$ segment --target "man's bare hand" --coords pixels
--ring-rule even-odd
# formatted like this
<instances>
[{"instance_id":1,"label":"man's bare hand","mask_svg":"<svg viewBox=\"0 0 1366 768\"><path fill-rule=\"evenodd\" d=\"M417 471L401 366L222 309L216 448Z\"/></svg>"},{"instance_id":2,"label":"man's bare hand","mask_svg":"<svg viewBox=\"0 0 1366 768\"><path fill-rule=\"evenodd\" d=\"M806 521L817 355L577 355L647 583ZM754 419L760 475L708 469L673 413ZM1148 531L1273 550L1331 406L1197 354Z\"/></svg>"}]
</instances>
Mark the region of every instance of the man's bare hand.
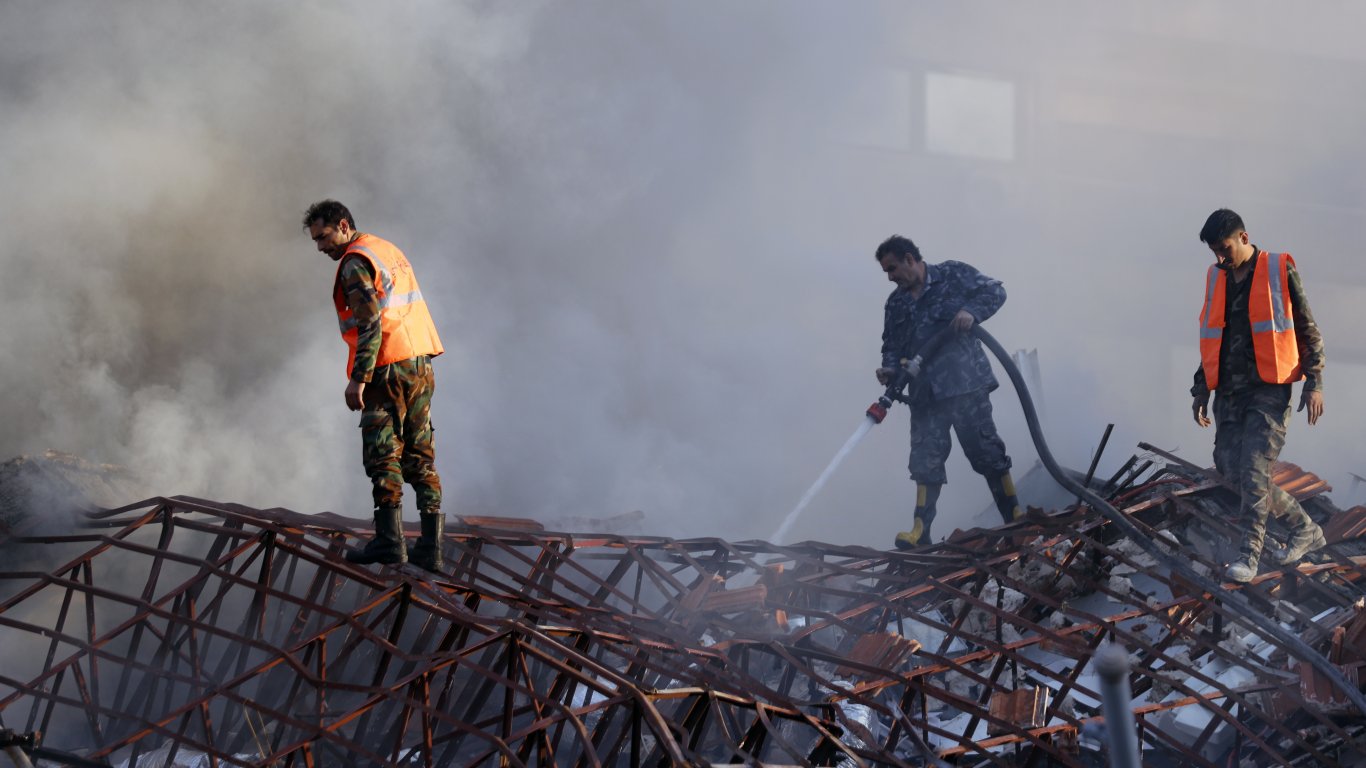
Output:
<instances>
[{"instance_id":1,"label":"man's bare hand","mask_svg":"<svg viewBox=\"0 0 1366 768\"><path fill-rule=\"evenodd\" d=\"M885 386L889 384L894 373L893 369L887 368L878 368L875 373L877 379L879 383Z\"/></svg>"},{"instance_id":2,"label":"man's bare hand","mask_svg":"<svg viewBox=\"0 0 1366 768\"><path fill-rule=\"evenodd\" d=\"M971 329L976 321L975 317L966 310L959 310L950 323L951 327L958 333L965 333Z\"/></svg>"},{"instance_id":3,"label":"man's bare hand","mask_svg":"<svg viewBox=\"0 0 1366 768\"><path fill-rule=\"evenodd\" d=\"M1309 424L1314 425L1322 415L1324 410L1324 400L1322 392L1318 390L1304 390L1302 394L1300 402L1296 412L1308 409L1307 418Z\"/></svg>"},{"instance_id":4,"label":"man's bare hand","mask_svg":"<svg viewBox=\"0 0 1366 768\"><path fill-rule=\"evenodd\" d=\"M349 409L353 411L360 411L363 407L363 395L365 383L352 380L348 384L345 391L345 401Z\"/></svg>"},{"instance_id":5,"label":"man's bare hand","mask_svg":"<svg viewBox=\"0 0 1366 768\"><path fill-rule=\"evenodd\" d=\"M1192 408L1194 420L1197 425L1203 428L1208 427L1211 423L1208 413L1208 395L1195 397Z\"/></svg>"}]
</instances>

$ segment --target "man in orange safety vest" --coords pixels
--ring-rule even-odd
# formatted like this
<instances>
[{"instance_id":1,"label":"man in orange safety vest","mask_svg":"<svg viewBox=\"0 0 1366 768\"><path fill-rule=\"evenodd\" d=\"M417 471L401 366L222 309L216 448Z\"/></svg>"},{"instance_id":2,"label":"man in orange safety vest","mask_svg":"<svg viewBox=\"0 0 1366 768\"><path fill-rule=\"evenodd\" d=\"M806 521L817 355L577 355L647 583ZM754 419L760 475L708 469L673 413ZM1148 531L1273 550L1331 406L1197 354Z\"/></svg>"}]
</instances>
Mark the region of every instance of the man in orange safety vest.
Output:
<instances>
[{"instance_id":1,"label":"man in orange safety vest","mask_svg":"<svg viewBox=\"0 0 1366 768\"><path fill-rule=\"evenodd\" d=\"M333 300L343 339L349 348L345 402L352 411L360 411L364 469L372 482L375 535L361 551L347 553L347 560L362 564L408 562L402 527L402 491L405 481L414 488L422 532L412 551L412 562L434 573L441 569L444 517L441 508L441 483L434 465L434 432L429 413L434 384L431 359L444 351L410 263L394 244L358 230L348 208L335 200L323 200L308 208L303 222L318 250L339 263L333 284Z\"/></svg>"},{"instance_id":2,"label":"man in orange safety vest","mask_svg":"<svg viewBox=\"0 0 1366 768\"><path fill-rule=\"evenodd\" d=\"M1224 574L1230 581L1247 582L1257 575L1269 514L1285 518L1290 530L1287 545L1272 556L1278 565L1290 564L1327 544L1320 528L1293 497L1270 481L1273 467L1284 444L1294 382L1304 380L1299 406L1312 426L1323 414L1324 343L1308 304L1294 260L1289 254L1267 252L1252 244L1241 217L1229 209L1212 212L1199 234L1217 260L1208 268L1204 300L1199 319L1201 361L1192 386L1194 420L1201 428L1210 425L1209 394L1216 393L1213 412L1216 429L1214 455L1216 469L1240 492L1240 514L1248 527L1237 558Z\"/></svg>"}]
</instances>

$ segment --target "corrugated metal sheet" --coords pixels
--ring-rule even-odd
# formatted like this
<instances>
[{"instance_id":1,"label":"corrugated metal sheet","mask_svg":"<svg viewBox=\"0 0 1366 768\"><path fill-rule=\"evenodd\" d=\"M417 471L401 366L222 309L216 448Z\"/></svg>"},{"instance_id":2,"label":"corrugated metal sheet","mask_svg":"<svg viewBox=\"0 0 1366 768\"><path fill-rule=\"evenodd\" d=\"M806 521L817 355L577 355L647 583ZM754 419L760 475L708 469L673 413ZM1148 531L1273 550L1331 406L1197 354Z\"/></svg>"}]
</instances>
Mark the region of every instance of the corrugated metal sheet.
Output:
<instances>
[{"instance_id":1,"label":"corrugated metal sheet","mask_svg":"<svg viewBox=\"0 0 1366 768\"><path fill-rule=\"evenodd\" d=\"M1366 506L1357 506L1332 516L1323 527L1325 538L1331 543L1337 543L1359 537L1366 533Z\"/></svg>"},{"instance_id":2,"label":"corrugated metal sheet","mask_svg":"<svg viewBox=\"0 0 1366 768\"><path fill-rule=\"evenodd\" d=\"M1313 473L1304 470L1294 463L1279 461L1273 466L1272 481L1298 500L1302 501L1332 491L1332 486Z\"/></svg>"},{"instance_id":3,"label":"corrugated metal sheet","mask_svg":"<svg viewBox=\"0 0 1366 768\"><path fill-rule=\"evenodd\" d=\"M1031 687L1008 692L994 693L991 700L990 707L994 720L1003 721L1017 727L1033 729L1043 727L1046 723L1046 713L1050 696L1049 689L1041 687ZM988 734L994 736L1009 732L1009 728L992 721L988 728Z\"/></svg>"},{"instance_id":4,"label":"corrugated metal sheet","mask_svg":"<svg viewBox=\"0 0 1366 768\"><path fill-rule=\"evenodd\" d=\"M868 633L859 636L852 649L848 652L847 659L864 666L882 670L900 667L910 655L921 649L919 642L888 633ZM846 665L842 665L836 668L836 674L867 679L871 679L879 675L868 670Z\"/></svg>"},{"instance_id":5,"label":"corrugated metal sheet","mask_svg":"<svg viewBox=\"0 0 1366 768\"><path fill-rule=\"evenodd\" d=\"M1306 702L1318 707L1321 711L1331 713L1353 713L1353 708L1343 694L1320 673L1306 664L1300 664L1298 669L1300 693ZM1351 683L1360 686L1359 677L1362 664L1355 663L1348 665L1340 665L1339 669Z\"/></svg>"}]
</instances>

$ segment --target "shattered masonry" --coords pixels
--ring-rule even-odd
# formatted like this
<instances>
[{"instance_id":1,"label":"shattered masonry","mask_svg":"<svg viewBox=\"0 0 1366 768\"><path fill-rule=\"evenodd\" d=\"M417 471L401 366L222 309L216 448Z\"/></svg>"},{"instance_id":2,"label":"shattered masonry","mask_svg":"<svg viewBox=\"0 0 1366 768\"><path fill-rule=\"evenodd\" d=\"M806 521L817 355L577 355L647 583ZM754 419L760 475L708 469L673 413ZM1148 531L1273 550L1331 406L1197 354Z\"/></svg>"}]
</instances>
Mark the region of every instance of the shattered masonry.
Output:
<instances>
[{"instance_id":1,"label":"shattered masonry","mask_svg":"<svg viewBox=\"0 0 1366 768\"><path fill-rule=\"evenodd\" d=\"M1087 661L1102 642L1114 641L1132 653L1133 706L1145 765L1335 765L1366 738L1366 716L1345 706L1339 692L1271 642L1232 626L1219 601L1159 572L1148 557L1087 508L1040 512L1001 529L961 532L945 543L907 554L856 547L549 532L527 519L465 518L448 532L446 573L432 581L415 568L357 568L340 556L364 531L360 521L179 498L158 498L90 516L88 526L60 536L16 535L0 546L1 729L43 732L43 746L124 767L194 757L197 765L689 765L694 764L925 765L929 755L957 765L1105 765L1097 676ZM1281 465L1276 478L1323 523L1332 545L1296 570L1264 571L1243 593L1358 681L1366 662L1365 507L1340 512L1322 496L1328 485L1291 465ZM1128 462L1102 492L1153 536L1213 574L1240 538L1229 519L1236 500L1214 475L1171 456Z\"/></svg>"}]
</instances>

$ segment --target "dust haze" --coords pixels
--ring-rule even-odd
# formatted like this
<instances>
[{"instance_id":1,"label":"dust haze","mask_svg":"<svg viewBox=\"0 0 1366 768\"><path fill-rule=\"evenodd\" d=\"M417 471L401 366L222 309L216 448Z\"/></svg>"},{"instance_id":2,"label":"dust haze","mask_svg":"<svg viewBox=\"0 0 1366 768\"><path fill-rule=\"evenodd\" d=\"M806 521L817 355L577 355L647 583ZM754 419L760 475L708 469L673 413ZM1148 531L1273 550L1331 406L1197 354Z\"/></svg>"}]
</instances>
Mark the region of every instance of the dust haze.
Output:
<instances>
[{"instance_id":1,"label":"dust haze","mask_svg":"<svg viewBox=\"0 0 1366 768\"><path fill-rule=\"evenodd\" d=\"M1188 423L1197 313L1208 254L1195 236L1209 211L1228 205L1243 214L1255 244L1294 253L1328 345L1326 417L1312 430L1297 416L1283 456L1329 479L1339 503L1363 501L1348 472L1366 473L1360 458L1366 352L1356 239L1366 201L1363 8L1342 1L1305 7L1265 2L1089 4L722 2L95 3L12 0L0 6L1 299L11 319L0 343L0 457L56 449L131 467L151 491L365 517L370 509L356 419L342 404L345 360L329 298L333 267L299 230L304 207L326 196L349 204L360 228L395 242L411 257L448 352L437 361L437 452L450 512L545 518L645 512L647 534L767 538L876 398L884 281L871 253L892 232L914 238L930 262L959 258L1004 281L1010 299L986 327L1009 349L1038 349L1049 438L1060 461L1083 470L1106 422L1117 426L1100 471L1113 471L1143 439L1208 465L1213 435ZM788 536L883 547L910 516L906 414L900 409L858 448ZM940 508L943 533L990 504L985 486L955 450ZM993 400L1019 476L1035 462L1008 383Z\"/></svg>"}]
</instances>

